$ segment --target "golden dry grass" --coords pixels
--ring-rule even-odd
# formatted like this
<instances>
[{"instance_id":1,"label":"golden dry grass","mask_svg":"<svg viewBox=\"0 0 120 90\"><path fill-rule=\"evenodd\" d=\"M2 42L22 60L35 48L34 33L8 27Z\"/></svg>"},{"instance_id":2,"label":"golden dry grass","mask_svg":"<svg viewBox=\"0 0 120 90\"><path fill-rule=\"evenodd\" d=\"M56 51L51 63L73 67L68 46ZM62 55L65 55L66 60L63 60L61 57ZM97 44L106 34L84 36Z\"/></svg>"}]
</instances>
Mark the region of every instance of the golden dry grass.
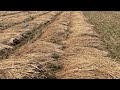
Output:
<instances>
[{"instance_id":1,"label":"golden dry grass","mask_svg":"<svg viewBox=\"0 0 120 90\"><path fill-rule=\"evenodd\" d=\"M61 46L48 42L43 41L42 42L40 38L37 38L37 40L33 42L29 42L24 45L23 45L16 50L14 54L13 54L7 59L5 59L1 60L0 65L0 78L9 79L19 79L23 78L30 79L43 79L48 78L46 79L56 78L53 72L54 72L59 69L61 69L61 65L59 64L58 58L53 57L53 55L61 55L62 52L61 47ZM36 21L33 21L33 22L41 25L41 23L43 24L50 20L54 19L56 14L60 12L51 12L51 13L40 18L41 17L36 18ZM41 33L41 29L39 29L39 35ZM38 34L38 33L36 34L37 36ZM56 23L58 23L57 21Z\"/></svg>"},{"instance_id":2,"label":"golden dry grass","mask_svg":"<svg viewBox=\"0 0 120 90\"><path fill-rule=\"evenodd\" d=\"M99 38L99 34L97 37L97 33L93 30L93 25L87 23L86 20L86 19L82 12L73 12L72 16L71 25L72 25L70 29L72 32L66 42L67 49L66 47L65 51L64 49L65 53L62 57L64 58L61 61L64 67L60 72L56 73L56 75L58 78L65 79L116 79L120 78L120 65L112 60L111 58L107 57L106 57L108 53L105 51L98 49L103 46L101 46L101 41Z\"/></svg>"},{"instance_id":3,"label":"golden dry grass","mask_svg":"<svg viewBox=\"0 0 120 90\"><path fill-rule=\"evenodd\" d=\"M96 18L98 19L98 15L93 21L99 23L92 25L91 24L86 22L86 19L94 18L94 16L90 15L90 12L84 12L85 16L84 16L83 12L77 11L72 11L68 12L64 11L56 16L58 12L52 12L46 15L41 16L37 16L35 20L30 21L29 24L31 29L35 28L36 33L35 31L32 36L34 38L29 38L26 42L17 48L15 52L6 59L2 59L0 62L0 78L3 79L50 79L54 78L54 79L58 78L63 79L113 79L119 79L120 77L120 64L114 61L115 59L108 57L109 53L105 50L104 45L108 42L103 41L102 38L104 36L102 33L104 31L100 31L102 29L101 25L107 25L106 23L111 23L113 18L109 17L108 17L102 21L101 20L101 18L102 14L98 14L100 15L99 21L96 21ZM17 28L19 33L21 33L21 29L24 29L19 27L19 25L15 25L14 27L10 29L6 29L3 33L7 33L7 31L15 32L13 29ZM103 15L104 19L106 17L108 13L113 13L113 12L103 12L106 16ZM114 19L118 15L119 17L118 12L114 12L114 17ZM41 25L46 26L43 28L37 28L36 30L36 26L37 27ZM3 48L8 47L6 48L11 48L8 46L4 46ZM96 30L101 32L96 33L95 29ZM110 41L106 39L108 38L103 38L107 41ZM46 23L51 21L51 23L46 24ZM97 13L93 12L95 16ZM101 22L105 22L104 24L101 24ZM85 17L88 14L87 18ZM110 21L106 21L108 20L110 19ZM99 26L99 30L97 28ZM2 36L2 31L1 34Z\"/></svg>"}]
</instances>

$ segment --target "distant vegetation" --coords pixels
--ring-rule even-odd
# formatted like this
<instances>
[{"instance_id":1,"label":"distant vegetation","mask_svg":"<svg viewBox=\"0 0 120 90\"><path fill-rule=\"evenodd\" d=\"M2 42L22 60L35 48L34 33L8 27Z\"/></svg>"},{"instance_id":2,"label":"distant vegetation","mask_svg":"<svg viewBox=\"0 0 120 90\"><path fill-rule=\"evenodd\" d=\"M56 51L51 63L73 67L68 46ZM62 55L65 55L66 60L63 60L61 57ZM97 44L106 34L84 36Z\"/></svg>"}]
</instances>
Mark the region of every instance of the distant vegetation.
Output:
<instances>
[{"instance_id":1,"label":"distant vegetation","mask_svg":"<svg viewBox=\"0 0 120 90\"><path fill-rule=\"evenodd\" d=\"M106 48L109 52L111 57L117 59L115 60L120 60L120 12L116 11L85 11L84 14L88 19L88 23L89 22L95 25L95 28L96 32L100 34L101 38L105 43Z\"/></svg>"}]
</instances>

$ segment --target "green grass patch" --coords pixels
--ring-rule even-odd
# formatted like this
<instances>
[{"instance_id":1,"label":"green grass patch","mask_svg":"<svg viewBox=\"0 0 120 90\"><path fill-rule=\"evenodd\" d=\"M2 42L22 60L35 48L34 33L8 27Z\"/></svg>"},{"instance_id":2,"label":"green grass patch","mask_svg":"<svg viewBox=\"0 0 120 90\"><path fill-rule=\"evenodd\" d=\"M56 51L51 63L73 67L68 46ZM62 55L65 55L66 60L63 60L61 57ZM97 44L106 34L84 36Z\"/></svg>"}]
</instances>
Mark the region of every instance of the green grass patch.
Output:
<instances>
[{"instance_id":1,"label":"green grass patch","mask_svg":"<svg viewBox=\"0 0 120 90\"><path fill-rule=\"evenodd\" d=\"M87 19L88 19L87 21L94 25L95 25L94 31L95 29L96 31L101 37L101 39L105 44L106 49L109 51L109 55L113 58L116 58L116 60L120 60L120 12L118 11L85 11L83 12Z\"/></svg>"}]
</instances>

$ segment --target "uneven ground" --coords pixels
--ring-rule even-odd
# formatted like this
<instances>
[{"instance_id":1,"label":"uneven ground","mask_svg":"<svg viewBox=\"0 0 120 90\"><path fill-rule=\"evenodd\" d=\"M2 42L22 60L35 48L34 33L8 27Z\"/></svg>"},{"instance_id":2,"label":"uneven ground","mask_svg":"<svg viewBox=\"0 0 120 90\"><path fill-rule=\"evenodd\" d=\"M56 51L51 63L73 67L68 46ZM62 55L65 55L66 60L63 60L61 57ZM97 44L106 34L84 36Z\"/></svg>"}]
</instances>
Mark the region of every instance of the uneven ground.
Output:
<instances>
[{"instance_id":1,"label":"uneven ground","mask_svg":"<svg viewBox=\"0 0 120 90\"><path fill-rule=\"evenodd\" d=\"M86 20L85 15L84 17L83 12L77 11L46 11L26 12L18 11L16 12L0 12L0 37L1 35L0 42L0 78L3 79L23 79L21 78L28 79L115 79L120 78L120 64L116 62L112 58L108 57L108 53L104 48L104 42L100 39L100 35L96 33L94 29L93 30L94 25L89 24Z\"/></svg>"}]
</instances>

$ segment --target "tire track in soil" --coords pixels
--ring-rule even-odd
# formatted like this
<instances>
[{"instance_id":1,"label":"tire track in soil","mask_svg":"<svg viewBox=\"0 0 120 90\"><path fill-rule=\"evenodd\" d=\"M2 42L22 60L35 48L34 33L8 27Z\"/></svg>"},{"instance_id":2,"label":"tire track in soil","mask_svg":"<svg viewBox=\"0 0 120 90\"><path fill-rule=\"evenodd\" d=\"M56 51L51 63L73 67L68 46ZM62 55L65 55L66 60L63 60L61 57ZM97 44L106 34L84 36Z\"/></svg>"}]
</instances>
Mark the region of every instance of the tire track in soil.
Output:
<instances>
[{"instance_id":1,"label":"tire track in soil","mask_svg":"<svg viewBox=\"0 0 120 90\"><path fill-rule=\"evenodd\" d=\"M119 79L120 77L120 65L112 60L108 57L105 56L107 56L107 52L103 51L99 49L101 46L101 42L92 27L94 26L89 24L84 20L86 19L83 14L84 13L80 12L74 11L73 13L72 11L71 26L70 31L72 32L69 36L69 37L65 43L66 46L68 47L64 49L64 53L61 60L60 61L63 65L63 69L60 71L56 73L57 78L60 79Z\"/></svg>"}]
</instances>

